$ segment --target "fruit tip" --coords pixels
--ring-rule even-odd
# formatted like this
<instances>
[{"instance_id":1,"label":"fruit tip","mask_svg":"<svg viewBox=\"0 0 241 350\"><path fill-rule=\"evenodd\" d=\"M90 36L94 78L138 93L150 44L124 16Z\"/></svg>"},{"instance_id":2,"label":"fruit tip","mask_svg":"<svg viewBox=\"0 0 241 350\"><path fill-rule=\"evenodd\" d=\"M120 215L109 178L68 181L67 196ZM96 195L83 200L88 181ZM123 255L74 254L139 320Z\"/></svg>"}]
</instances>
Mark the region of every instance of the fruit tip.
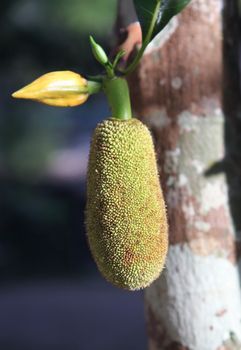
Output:
<instances>
[{"instance_id":1,"label":"fruit tip","mask_svg":"<svg viewBox=\"0 0 241 350\"><path fill-rule=\"evenodd\" d=\"M13 92L11 95L13 98L19 98L19 94L18 91Z\"/></svg>"},{"instance_id":2,"label":"fruit tip","mask_svg":"<svg viewBox=\"0 0 241 350\"><path fill-rule=\"evenodd\" d=\"M24 98L22 89L21 89L19 90L18 90L12 93L11 96L14 98Z\"/></svg>"},{"instance_id":3,"label":"fruit tip","mask_svg":"<svg viewBox=\"0 0 241 350\"><path fill-rule=\"evenodd\" d=\"M27 93L25 88L21 88L23 89L17 90L17 91L12 93L11 96L14 98L26 99L30 99L31 98L28 93Z\"/></svg>"}]
</instances>

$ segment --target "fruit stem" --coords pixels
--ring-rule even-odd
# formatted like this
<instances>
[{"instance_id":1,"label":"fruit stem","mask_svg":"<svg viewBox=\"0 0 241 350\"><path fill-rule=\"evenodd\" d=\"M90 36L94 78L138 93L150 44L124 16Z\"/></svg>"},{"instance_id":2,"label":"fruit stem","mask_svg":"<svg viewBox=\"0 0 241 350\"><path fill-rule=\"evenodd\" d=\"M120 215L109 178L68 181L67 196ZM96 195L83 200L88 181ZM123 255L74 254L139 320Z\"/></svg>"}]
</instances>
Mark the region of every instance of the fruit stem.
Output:
<instances>
[{"instance_id":1,"label":"fruit stem","mask_svg":"<svg viewBox=\"0 0 241 350\"><path fill-rule=\"evenodd\" d=\"M115 77L111 79L105 79L103 83L103 90L107 97L111 110L112 114L112 118L118 119L121 120L127 120L132 118L132 114L130 98L129 89L127 82L124 78Z\"/></svg>"},{"instance_id":2,"label":"fruit stem","mask_svg":"<svg viewBox=\"0 0 241 350\"><path fill-rule=\"evenodd\" d=\"M90 79L87 83L87 91L90 95L93 94L98 93L101 89L102 86L100 85L102 84L94 81L90 81Z\"/></svg>"}]
</instances>

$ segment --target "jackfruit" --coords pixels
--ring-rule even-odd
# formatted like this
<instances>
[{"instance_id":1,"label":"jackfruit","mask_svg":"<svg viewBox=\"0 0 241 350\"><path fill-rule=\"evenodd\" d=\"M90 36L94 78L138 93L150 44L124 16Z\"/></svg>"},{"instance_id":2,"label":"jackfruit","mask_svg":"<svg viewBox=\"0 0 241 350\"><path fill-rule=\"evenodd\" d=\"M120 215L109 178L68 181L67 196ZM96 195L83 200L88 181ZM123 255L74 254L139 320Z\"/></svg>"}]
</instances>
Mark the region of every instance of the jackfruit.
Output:
<instances>
[{"instance_id":1,"label":"jackfruit","mask_svg":"<svg viewBox=\"0 0 241 350\"><path fill-rule=\"evenodd\" d=\"M88 241L92 255L102 275L110 282L116 286L129 290L138 290L147 287L158 277L164 266L168 244L168 230L165 205L159 180L152 137L146 126L137 119L133 118L129 120L108 119L97 125L92 139L89 159L87 179L87 191L86 224Z\"/></svg>"}]
</instances>

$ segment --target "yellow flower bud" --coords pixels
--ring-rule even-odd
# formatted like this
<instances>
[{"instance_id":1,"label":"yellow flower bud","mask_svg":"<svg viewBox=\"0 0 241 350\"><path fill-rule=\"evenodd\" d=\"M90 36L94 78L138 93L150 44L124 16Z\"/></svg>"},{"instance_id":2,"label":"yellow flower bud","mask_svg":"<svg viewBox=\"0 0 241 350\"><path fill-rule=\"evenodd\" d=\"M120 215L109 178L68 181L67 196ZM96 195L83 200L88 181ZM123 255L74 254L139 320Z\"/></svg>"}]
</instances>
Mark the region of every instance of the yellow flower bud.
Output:
<instances>
[{"instance_id":1,"label":"yellow flower bud","mask_svg":"<svg viewBox=\"0 0 241 350\"><path fill-rule=\"evenodd\" d=\"M84 103L88 98L88 84L87 80L82 77L78 74L70 71L57 71L48 73L42 76L23 88L12 94L13 98L18 98L35 100L42 103L53 106L66 107L76 106Z\"/></svg>"}]
</instances>

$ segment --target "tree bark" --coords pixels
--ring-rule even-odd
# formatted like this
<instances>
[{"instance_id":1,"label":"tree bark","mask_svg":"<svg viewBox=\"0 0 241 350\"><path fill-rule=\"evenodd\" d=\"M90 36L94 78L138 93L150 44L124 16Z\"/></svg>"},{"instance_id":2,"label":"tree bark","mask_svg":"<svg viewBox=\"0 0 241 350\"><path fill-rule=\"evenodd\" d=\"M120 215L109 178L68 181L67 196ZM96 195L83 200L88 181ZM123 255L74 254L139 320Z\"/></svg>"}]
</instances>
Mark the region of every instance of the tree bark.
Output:
<instances>
[{"instance_id":1,"label":"tree bark","mask_svg":"<svg viewBox=\"0 0 241 350\"><path fill-rule=\"evenodd\" d=\"M223 103L226 120L225 125L225 131L226 153L225 166L229 187L229 193L230 205L232 214L236 228L237 236L239 240L239 244L237 246L237 252L240 256L241 250L241 165L241 94L241 12L241 0L224 0L223 23L223 27L224 39L223 43L224 61L223 97ZM241 260L239 260L240 272L241 270Z\"/></svg>"},{"instance_id":2,"label":"tree bark","mask_svg":"<svg viewBox=\"0 0 241 350\"><path fill-rule=\"evenodd\" d=\"M130 79L133 103L136 113L151 129L154 137L162 185L164 190L169 221L170 246L165 270L159 279L145 291L146 312L149 338L149 350L222 350L241 349L241 306L237 248L238 244L229 210L227 183L223 167L225 149L223 137L224 127L224 118L221 106L222 86L222 51L221 0L193 0L189 6L177 17L167 27L148 48L139 68Z\"/></svg>"}]
</instances>

